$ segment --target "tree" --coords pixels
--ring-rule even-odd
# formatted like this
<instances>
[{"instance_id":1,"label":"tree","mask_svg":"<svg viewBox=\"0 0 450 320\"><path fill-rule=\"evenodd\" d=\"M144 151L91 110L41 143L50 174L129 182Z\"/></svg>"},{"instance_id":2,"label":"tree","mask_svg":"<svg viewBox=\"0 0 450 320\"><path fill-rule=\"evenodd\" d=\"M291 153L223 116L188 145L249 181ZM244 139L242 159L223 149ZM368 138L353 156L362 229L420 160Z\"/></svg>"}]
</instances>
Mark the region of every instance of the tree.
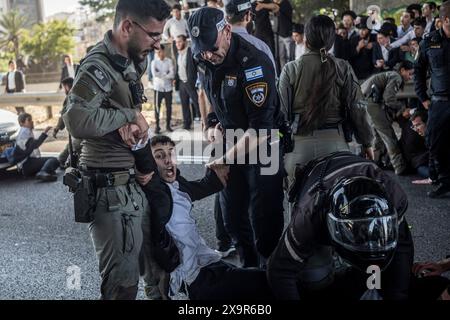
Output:
<instances>
[{"instance_id":1,"label":"tree","mask_svg":"<svg viewBox=\"0 0 450 320\"><path fill-rule=\"evenodd\" d=\"M319 14L321 9L325 9L330 12L334 11L339 17L341 12L349 8L349 0L291 0L294 12L293 18L294 22L301 23L306 23L309 19L309 18L315 14Z\"/></svg>"},{"instance_id":2,"label":"tree","mask_svg":"<svg viewBox=\"0 0 450 320\"><path fill-rule=\"evenodd\" d=\"M76 30L66 21L60 21L55 20L45 23L40 23L33 26L32 30L24 34L23 50L28 54L35 64L39 66L41 70L39 71L50 70L55 70L61 62L61 57L65 54L71 53L75 46L73 37Z\"/></svg>"},{"instance_id":3,"label":"tree","mask_svg":"<svg viewBox=\"0 0 450 320\"><path fill-rule=\"evenodd\" d=\"M21 37L24 31L25 25L26 27L27 18L16 11L13 10L3 15L0 18L0 48L5 48L7 51L14 52L15 58L17 60L20 54L20 46Z\"/></svg>"},{"instance_id":4,"label":"tree","mask_svg":"<svg viewBox=\"0 0 450 320\"><path fill-rule=\"evenodd\" d=\"M93 11L99 14L97 21L104 21L107 17L112 18L114 15L116 5L118 1L119 0L80 0L79 2L81 5L90 7L92 11Z\"/></svg>"}]
</instances>

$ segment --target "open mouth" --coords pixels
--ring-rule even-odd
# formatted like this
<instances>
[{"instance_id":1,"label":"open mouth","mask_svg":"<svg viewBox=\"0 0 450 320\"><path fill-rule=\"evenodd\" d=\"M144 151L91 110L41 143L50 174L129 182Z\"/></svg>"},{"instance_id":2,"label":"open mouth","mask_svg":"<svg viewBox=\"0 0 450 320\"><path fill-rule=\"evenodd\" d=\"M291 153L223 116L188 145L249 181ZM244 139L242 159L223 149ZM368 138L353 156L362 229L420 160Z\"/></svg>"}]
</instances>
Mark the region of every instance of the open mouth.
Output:
<instances>
[{"instance_id":1,"label":"open mouth","mask_svg":"<svg viewBox=\"0 0 450 320\"><path fill-rule=\"evenodd\" d=\"M165 174L166 172L167 177L171 178L175 176L175 168L173 166L169 166L171 167L167 167L165 170Z\"/></svg>"}]
</instances>

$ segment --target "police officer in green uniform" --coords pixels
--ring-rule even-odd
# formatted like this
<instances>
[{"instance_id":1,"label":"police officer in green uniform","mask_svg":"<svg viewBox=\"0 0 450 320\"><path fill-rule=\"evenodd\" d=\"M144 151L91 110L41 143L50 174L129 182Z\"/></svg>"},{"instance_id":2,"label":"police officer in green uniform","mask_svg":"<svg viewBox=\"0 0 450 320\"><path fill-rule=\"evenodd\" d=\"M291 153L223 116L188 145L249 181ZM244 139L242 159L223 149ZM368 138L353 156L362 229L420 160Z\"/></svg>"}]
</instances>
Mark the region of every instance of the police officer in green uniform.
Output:
<instances>
[{"instance_id":1,"label":"police officer in green uniform","mask_svg":"<svg viewBox=\"0 0 450 320\"><path fill-rule=\"evenodd\" d=\"M367 109L376 132L386 147L391 163L397 175L404 173L406 169L406 163L402 155L398 140L392 125L393 122L397 116L404 108L404 103L398 100L396 96L399 91L404 87L404 83L412 79L414 68L412 63L408 61L404 61L399 66L399 70L375 74L363 83L361 87L363 94L367 100Z\"/></svg>"},{"instance_id":2,"label":"police officer in green uniform","mask_svg":"<svg viewBox=\"0 0 450 320\"><path fill-rule=\"evenodd\" d=\"M438 198L450 192L450 150L448 143L450 136L450 1L445 1L440 8L440 18L443 22L442 28L428 34L420 44L420 54L415 67L416 78L415 79L415 90L424 107L429 110L429 115L427 127L426 138L427 145L430 151L430 155L433 163L430 165L436 169L437 177L437 183L436 188L428 193L428 196L432 198ZM428 95L427 78L428 70L431 75L431 83L432 95Z\"/></svg>"},{"instance_id":3,"label":"police officer in green uniform","mask_svg":"<svg viewBox=\"0 0 450 320\"><path fill-rule=\"evenodd\" d=\"M232 237L245 267L254 267L264 263L264 258L268 258L277 244L283 228L283 192L282 188L283 170L277 144L270 145L264 138L277 126L276 120L278 104L278 98L275 85L275 72L273 64L269 57L243 38L231 31L231 26L227 23L223 11L213 8L201 8L191 16L188 23L192 42L192 51L195 58L205 66L205 91L214 111L208 115L207 127L212 129L220 127L225 130L226 142L229 148L224 159L216 159L210 166L227 164L231 163L229 179L220 199L226 229ZM266 146L270 152L270 168L263 165L258 156L255 162L250 162L252 151ZM231 138L228 133L240 132L244 133L239 139ZM249 218L249 208L251 213L252 223ZM246 161L237 163L239 158ZM275 142L270 136L269 141Z\"/></svg>"},{"instance_id":4,"label":"police officer in green uniform","mask_svg":"<svg viewBox=\"0 0 450 320\"><path fill-rule=\"evenodd\" d=\"M76 138L83 139L80 166L83 175L88 176L96 193L92 209L92 222L88 225L98 258L101 277L101 299L136 299L140 270L139 258L142 246L145 259L145 279L148 285L152 277L149 270L150 252L148 246L148 205L144 193L134 179L134 170L135 162L128 139L126 144L117 129L127 130L132 133L132 141L147 140L148 125L141 112L142 103L146 102L140 77L145 73L148 53L158 48L164 24L170 13L170 7L162 0L118 0L113 30L107 32L103 40L96 45L83 60L76 76L74 86L69 95L68 111L63 115L68 131Z\"/></svg>"}]
</instances>

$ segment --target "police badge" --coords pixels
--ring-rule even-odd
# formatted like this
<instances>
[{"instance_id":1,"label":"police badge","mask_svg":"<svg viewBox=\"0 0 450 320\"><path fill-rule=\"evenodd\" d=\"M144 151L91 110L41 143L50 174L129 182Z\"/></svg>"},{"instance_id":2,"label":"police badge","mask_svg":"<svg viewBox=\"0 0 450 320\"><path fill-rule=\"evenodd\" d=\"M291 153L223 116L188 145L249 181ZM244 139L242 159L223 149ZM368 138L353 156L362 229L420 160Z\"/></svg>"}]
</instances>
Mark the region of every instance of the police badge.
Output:
<instances>
[{"instance_id":1,"label":"police badge","mask_svg":"<svg viewBox=\"0 0 450 320\"><path fill-rule=\"evenodd\" d=\"M246 91L247 95L252 102L254 104L258 107L261 107L264 103L266 99L267 95L267 88L268 86L266 82L260 82L248 86L246 87Z\"/></svg>"},{"instance_id":2,"label":"police badge","mask_svg":"<svg viewBox=\"0 0 450 320\"><path fill-rule=\"evenodd\" d=\"M192 28L191 33L192 37L197 38L199 35L200 31L198 27L196 26Z\"/></svg>"}]
</instances>

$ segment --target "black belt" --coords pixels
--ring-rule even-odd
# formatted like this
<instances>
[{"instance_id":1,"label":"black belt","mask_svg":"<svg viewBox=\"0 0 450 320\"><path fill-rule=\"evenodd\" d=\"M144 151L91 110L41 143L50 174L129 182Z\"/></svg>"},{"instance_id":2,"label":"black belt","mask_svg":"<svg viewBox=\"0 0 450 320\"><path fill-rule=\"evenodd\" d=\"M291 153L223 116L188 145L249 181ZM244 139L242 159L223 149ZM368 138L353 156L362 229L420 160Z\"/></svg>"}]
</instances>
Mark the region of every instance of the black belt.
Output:
<instances>
[{"instance_id":1,"label":"black belt","mask_svg":"<svg viewBox=\"0 0 450 320\"><path fill-rule=\"evenodd\" d=\"M116 169L98 168L94 169L90 168L87 170L83 171L83 174L88 176L92 178L96 188L100 188L113 187L117 186L126 185L135 181L135 173L134 169Z\"/></svg>"}]
</instances>

